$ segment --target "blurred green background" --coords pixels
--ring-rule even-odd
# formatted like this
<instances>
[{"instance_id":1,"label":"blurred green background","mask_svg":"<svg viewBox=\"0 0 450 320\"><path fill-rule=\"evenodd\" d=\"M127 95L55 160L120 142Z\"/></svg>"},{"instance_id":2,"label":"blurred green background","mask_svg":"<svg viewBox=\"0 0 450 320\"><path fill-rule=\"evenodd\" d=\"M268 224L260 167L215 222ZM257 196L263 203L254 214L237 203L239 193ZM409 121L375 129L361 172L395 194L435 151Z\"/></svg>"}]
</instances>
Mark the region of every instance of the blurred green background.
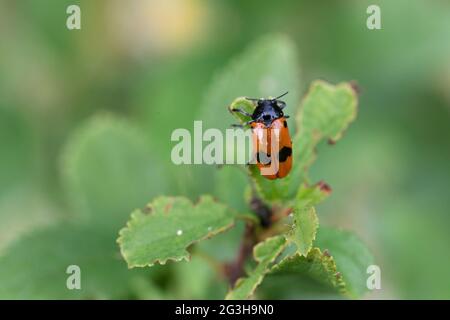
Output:
<instances>
[{"instance_id":1,"label":"blurred green background","mask_svg":"<svg viewBox=\"0 0 450 320\"><path fill-rule=\"evenodd\" d=\"M0 288L0 298L111 298L180 298L223 297L226 287L195 260L189 265L156 267L150 272L128 271L115 243L118 231L134 208L142 206L158 194L183 195L196 199L199 194L213 190L226 198L227 188L241 187L228 181L217 182L202 168L176 167L170 163L171 133L174 128L191 128L214 76L251 42L267 34L282 33L293 39L299 54L301 92L305 92L310 82L318 78L333 82L357 80L361 92L358 118L342 140L333 147L320 146L318 162L312 169L312 180L324 180L334 188L332 196L317 208L322 223L353 230L368 243L382 272L382 289L366 294L367 299L450 298L450 1L360 1L321 2L285 0L268 2L227 0L207 1L194 0L104 1L0 0ZM88 255L98 260L98 272L86 295L73 296L57 286L64 287L65 271L51 265L69 265L72 252L74 265ZM71 4L81 5L82 29L70 31L66 27L66 7ZM368 30L366 9L371 3L381 6L382 30ZM84 215L98 216L89 227L82 223ZM108 271L124 286L109 284ZM94 144L82 144L92 135L97 137ZM245 206L241 200L232 199L237 207ZM108 262L112 256L118 264ZM159 169L146 171L152 165Z\"/></svg>"}]
</instances>

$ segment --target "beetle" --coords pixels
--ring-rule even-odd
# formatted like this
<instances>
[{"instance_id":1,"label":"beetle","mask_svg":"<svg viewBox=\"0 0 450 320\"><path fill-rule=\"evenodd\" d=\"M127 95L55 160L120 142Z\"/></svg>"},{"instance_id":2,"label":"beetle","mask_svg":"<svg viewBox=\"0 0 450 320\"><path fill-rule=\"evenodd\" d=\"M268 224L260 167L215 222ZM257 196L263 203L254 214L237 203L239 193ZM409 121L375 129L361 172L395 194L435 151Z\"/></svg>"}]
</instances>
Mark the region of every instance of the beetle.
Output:
<instances>
[{"instance_id":1,"label":"beetle","mask_svg":"<svg viewBox=\"0 0 450 320\"><path fill-rule=\"evenodd\" d=\"M256 106L252 114L238 108L234 108L229 111L236 112L250 118L244 125L250 125L252 131L253 151L253 159L260 171L261 175L268 179L272 180L286 177L289 173L292 167L292 143L287 123L289 116L284 114L283 110L286 106L286 102L279 100L289 92L287 92L275 98L263 99L265 98L244 98L255 103ZM241 127L243 125L233 125Z\"/></svg>"}]
</instances>

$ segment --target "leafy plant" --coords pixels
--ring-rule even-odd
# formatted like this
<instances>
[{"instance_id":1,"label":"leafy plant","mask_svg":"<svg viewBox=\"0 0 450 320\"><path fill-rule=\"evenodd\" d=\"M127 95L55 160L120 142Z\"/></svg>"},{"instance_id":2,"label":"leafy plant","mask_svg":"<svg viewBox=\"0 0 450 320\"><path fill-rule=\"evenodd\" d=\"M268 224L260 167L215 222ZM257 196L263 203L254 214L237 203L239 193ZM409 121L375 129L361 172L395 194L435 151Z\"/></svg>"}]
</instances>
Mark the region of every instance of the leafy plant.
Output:
<instances>
[{"instance_id":1,"label":"leafy plant","mask_svg":"<svg viewBox=\"0 0 450 320\"><path fill-rule=\"evenodd\" d=\"M190 259L191 255L201 257L218 272L218 279L228 279L230 289L225 298L232 299L245 299L254 295L264 297L264 292L258 293L258 288L265 280L270 281L282 275L293 275L311 279L319 286L324 286L343 296L354 298L360 297L366 291L366 269L372 262L372 257L364 245L352 234L332 228L320 228L315 206L330 195L331 189L325 182L312 183L307 175L316 158L316 146L323 141L333 144L337 142L357 115L357 94L352 83L342 83L334 85L321 81L314 81L300 103L299 87L295 48L288 39L280 36L270 36L256 43L237 59L216 79L208 93L200 116L208 125L225 129L224 118L227 103L251 113L255 105L242 98L232 99L241 96L264 96L266 92L281 92L286 89L291 90L287 100L289 112L296 116L290 125L293 132L293 150L294 167L289 176L284 179L272 181L262 178L255 166L249 166L247 179L243 178L243 170L236 168L215 170L213 176L218 186L211 192L215 199L209 195L201 196L195 205L185 197L158 197L143 209L134 211L126 227L121 230L118 241L123 256L130 268L164 264L169 260L177 261ZM201 242L221 234L243 223L245 228L235 259L231 261L224 260L217 251L224 250L220 241L211 240L203 246ZM238 121L245 121L240 116L236 115ZM207 250L210 245L216 250Z\"/></svg>"},{"instance_id":2,"label":"leafy plant","mask_svg":"<svg viewBox=\"0 0 450 320\"><path fill-rule=\"evenodd\" d=\"M176 124L166 122L163 131L152 121L150 127L142 126L109 113L101 113L88 120L69 137L60 159L62 192L66 199L68 215L57 215L38 224L38 228L16 239L2 249L0 257L0 299L22 299L199 298L216 298L240 299L254 297L297 297L305 293L329 297L330 293L352 298L362 296L366 289L366 267L372 263L371 253L353 234L328 227L320 227L315 207L329 196L331 188L323 182L311 182L307 172L316 159L315 149L321 141L337 142L356 116L357 96L350 82L334 85L321 81L314 81L301 102L299 69L295 47L287 37L271 35L255 42L213 81L198 112L186 109ZM229 104L251 111L254 106L240 96L264 96L269 92L279 93L287 89L291 92L286 98L291 119L289 126L293 135L294 167L288 178L275 181L264 180L253 167L175 166L168 159L171 126L189 125L193 119L203 119L206 126L224 129L234 121L226 109ZM26 196L17 210L4 210L13 222L2 226L2 236L6 238L15 221L26 220L21 216L14 216L17 211L27 212L28 224L37 224L30 216L41 209ZM71 265L79 265L82 275L81 290L68 290L66 268ZM3 160L16 164L18 168L27 167L27 154L18 143L14 152ZM22 120L12 115L6 118L6 132L15 132L16 137L29 136L22 128ZM11 171L4 171L5 182L16 180L27 172L10 165ZM270 289L287 281L288 285L278 290ZM121 230L117 241L117 231L126 224Z\"/></svg>"},{"instance_id":3,"label":"leafy plant","mask_svg":"<svg viewBox=\"0 0 450 320\"><path fill-rule=\"evenodd\" d=\"M0 259L0 298L16 299L107 298L119 298L129 296L135 279L146 280L147 274L139 270L130 273L119 258L115 241L115 230L126 221L126 217L122 212L130 209L138 202L144 203L147 196L155 196L165 191L162 183L158 186L152 184L152 178L158 176L159 165L146 150L147 144L139 131L126 121L108 114L99 114L77 130L69 140L62 157L63 179L66 193L73 212L71 219L61 219L50 226L32 232L11 245ZM82 271L82 290L68 290L66 286L66 268L71 265L78 265ZM12 269L18 276L11 277ZM138 193L134 188L142 190Z\"/></svg>"}]
</instances>

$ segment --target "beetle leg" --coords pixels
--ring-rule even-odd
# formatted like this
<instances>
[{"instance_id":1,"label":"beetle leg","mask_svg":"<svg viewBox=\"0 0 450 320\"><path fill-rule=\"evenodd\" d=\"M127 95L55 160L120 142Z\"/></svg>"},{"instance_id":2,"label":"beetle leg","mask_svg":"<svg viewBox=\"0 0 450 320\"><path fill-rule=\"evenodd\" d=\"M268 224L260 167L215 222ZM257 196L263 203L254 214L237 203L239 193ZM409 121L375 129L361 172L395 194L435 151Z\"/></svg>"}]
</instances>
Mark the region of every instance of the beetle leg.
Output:
<instances>
[{"instance_id":1,"label":"beetle leg","mask_svg":"<svg viewBox=\"0 0 450 320\"><path fill-rule=\"evenodd\" d=\"M255 120L251 120L243 124L233 124L230 126L235 127L243 128L243 127L252 123L256 121Z\"/></svg>"},{"instance_id":2,"label":"beetle leg","mask_svg":"<svg viewBox=\"0 0 450 320\"><path fill-rule=\"evenodd\" d=\"M249 113L243 110L238 108L231 109L232 112L236 112L240 113L245 116L250 117L251 117L253 116Z\"/></svg>"}]
</instances>

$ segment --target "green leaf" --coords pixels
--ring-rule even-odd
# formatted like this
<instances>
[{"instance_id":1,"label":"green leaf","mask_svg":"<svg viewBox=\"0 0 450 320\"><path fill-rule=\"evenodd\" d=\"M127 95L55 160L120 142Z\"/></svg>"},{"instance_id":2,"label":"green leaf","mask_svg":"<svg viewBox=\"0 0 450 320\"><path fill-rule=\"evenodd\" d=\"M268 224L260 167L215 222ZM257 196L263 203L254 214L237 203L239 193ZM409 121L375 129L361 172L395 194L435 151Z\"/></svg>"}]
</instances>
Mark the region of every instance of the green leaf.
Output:
<instances>
[{"instance_id":1,"label":"green leaf","mask_svg":"<svg viewBox=\"0 0 450 320\"><path fill-rule=\"evenodd\" d=\"M314 151L317 144L326 138L330 143L334 143L342 137L343 133L356 116L357 106L357 94L351 83L341 83L337 85L332 85L322 81L314 81L311 86L308 93L304 99L300 110L296 116L296 123L299 129L298 133L294 136L294 140L301 148L296 153L300 170L305 169L313 163L316 157Z\"/></svg>"},{"instance_id":2,"label":"green leaf","mask_svg":"<svg viewBox=\"0 0 450 320\"><path fill-rule=\"evenodd\" d=\"M297 245L297 252L285 257L273 267L269 274L284 274L288 273L301 275L315 280L325 285L330 288L334 288L341 294L347 297L354 298L360 298L367 290L366 282L368 275L366 272L368 266L373 264L373 257L363 242L352 233L327 227L322 227L318 229L316 239L313 247L305 258L302 254ZM287 238L296 243L298 243L290 237ZM304 289L300 288L296 291L300 292Z\"/></svg>"},{"instance_id":3,"label":"green leaf","mask_svg":"<svg viewBox=\"0 0 450 320\"><path fill-rule=\"evenodd\" d=\"M210 196L203 196L195 206L187 199L182 197L158 197L143 210L137 210L132 213L131 218L126 227L120 231L120 236L118 240L122 254L130 268L135 267L151 266L156 263L164 264L169 260L179 261L183 259L188 260L190 256L186 249L194 243L213 236L224 231L233 226L234 222L234 215L223 205L214 201Z\"/></svg>"},{"instance_id":4,"label":"green leaf","mask_svg":"<svg viewBox=\"0 0 450 320\"><path fill-rule=\"evenodd\" d=\"M290 300L335 300L344 299L347 297L340 294L335 288L323 284L313 279L305 274L295 273L286 273L268 274L257 290L255 295L257 299Z\"/></svg>"},{"instance_id":5,"label":"green leaf","mask_svg":"<svg viewBox=\"0 0 450 320\"><path fill-rule=\"evenodd\" d=\"M334 144L339 140L352 121L356 118L358 100L356 91L350 83L341 83L337 85L332 85L323 81L313 82L296 115L296 123L298 130L293 140L295 147L293 151L293 156L296 163L289 177L291 184L291 191L295 192L299 188L300 184L306 180L308 168L312 165L316 158L315 150L318 144L324 140Z\"/></svg>"},{"instance_id":6,"label":"green leaf","mask_svg":"<svg viewBox=\"0 0 450 320\"><path fill-rule=\"evenodd\" d=\"M319 224L318 218L315 211L314 207L310 207L304 208L295 207L292 213L293 215L294 221L291 232L289 233L288 238L291 241L296 244L298 253L301 255L306 256L312 247L314 241L316 236L316 232L318 228Z\"/></svg>"},{"instance_id":7,"label":"green leaf","mask_svg":"<svg viewBox=\"0 0 450 320\"><path fill-rule=\"evenodd\" d=\"M368 276L366 272L368 266L373 264L373 259L369 251L363 243L352 233L323 227L318 229L314 246L305 257L297 248L296 252L285 255L285 252L292 248L288 245L280 261L272 266L265 274L269 283L275 281L279 275L285 276L288 275L295 276L299 284L304 283L305 278L312 279L318 284L332 289L345 297L354 298L359 298L367 291L366 282ZM300 294L305 293L305 288L301 287L291 290L291 296L296 297ZM308 288L315 291L330 297L330 292L324 291L324 288L320 289L309 284ZM288 235L288 240L296 243L295 239ZM265 288L262 288L264 293Z\"/></svg>"},{"instance_id":8,"label":"green leaf","mask_svg":"<svg viewBox=\"0 0 450 320\"><path fill-rule=\"evenodd\" d=\"M233 290L228 293L226 299L246 299L251 296L263 280L265 275L270 271L271 266L275 260L282 252L288 244L293 243L297 246L294 255L303 256L307 256L311 249L319 225L317 216L313 207L295 207L293 211L293 225L287 235L281 235L267 239L254 247L254 257L258 264L254 270L246 277L238 280ZM289 259L285 257L283 260Z\"/></svg>"},{"instance_id":9,"label":"green leaf","mask_svg":"<svg viewBox=\"0 0 450 320\"><path fill-rule=\"evenodd\" d=\"M329 228L318 229L318 219L313 207L294 208L293 214L294 224L286 236L282 235L270 238L256 246L254 250L254 256L258 264L255 268L247 277L238 280L233 290L227 295L227 299L245 299L251 296L267 275L290 274L310 279L346 297L358 298L366 291L367 267L372 264L373 260L367 248L353 234ZM295 244L296 249L291 251L295 248L289 244ZM316 230L319 230L316 240ZM304 289L299 288L297 293Z\"/></svg>"},{"instance_id":10,"label":"green leaf","mask_svg":"<svg viewBox=\"0 0 450 320\"><path fill-rule=\"evenodd\" d=\"M224 233L219 234L212 238L207 241L200 242L196 245L195 250L211 258L220 263L226 263L234 259L240 247L242 241L242 237L245 231L247 222L248 220L241 219L240 215L236 215L236 219L235 224L231 229Z\"/></svg>"},{"instance_id":11,"label":"green leaf","mask_svg":"<svg viewBox=\"0 0 450 320\"><path fill-rule=\"evenodd\" d=\"M329 228L319 228L315 245L323 250L327 250L334 258L338 270L342 274L347 286L347 289L351 297L357 298L362 296L368 290L366 284L368 276L366 272L368 266L374 264L374 259L367 247L357 236L350 232Z\"/></svg>"},{"instance_id":12,"label":"green leaf","mask_svg":"<svg viewBox=\"0 0 450 320\"><path fill-rule=\"evenodd\" d=\"M253 101L249 100L245 97L238 97L232 102L228 108L228 109L233 116L242 124L246 123L249 119L249 118L241 113L237 112L233 112L232 110L236 109L240 109L250 114L254 112L256 105Z\"/></svg>"},{"instance_id":13,"label":"green leaf","mask_svg":"<svg viewBox=\"0 0 450 320\"><path fill-rule=\"evenodd\" d=\"M127 297L130 289L130 281L138 278L142 281L147 281L142 271L138 272L128 270L125 263L120 259L119 251L111 234L103 232L90 226L70 225L60 225L34 232L11 245L8 249L0 258L0 299L117 299ZM81 290L69 290L66 285L67 279L70 275L66 273L69 265L76 265L80 267L81 273Z\"/></svg>"},{"instance_id":14,"label":"green leaf","mask_svg":"<svg viewBox=\"0 0 450 320\"><path fill-rule=\"evenodd\" d=\"M335 289L341 294L346 295L346 285L342 276L338 271L333 257L328 254L323 252L318 248L312 248L306 256L304 256L299 253L293 255L285 258L277 264L273 266L270 272L271 275L284 274L299 274L304 275L328 287Z\"/></svg>"},{"instance_id":15,"label":"green leaf","mask_svg":"<svg viewBox=\"0 0 450 320\"><path fill-rule=\"evenodd\" d=\"M323 292L331 296L333 292L349 297L350 295L346 287L345 278L338 270L333 257L326 251L322 252L319 248L315 247L309 250L306 256L297 251L293 254L277 259L280 261L273 263L270 267L269 263L264 264L260 263L248 278L240 279L235 288L231 293L236 294L238 299L245 299L255 292L258 286L264 281L272 282L277 280L279 276L295 276L296 283L289 282L289 291L294 292L294 296L303 291L313 289L317 292ZM306 283L308 279L313 282L308 284L308 289L301 287L295 287ZM282 248L279 250L289 249L288 244L290 243L285 241ZM247 291L251 293L246 295ZM276 257L271 262L274 261Z\"/></svg>"},{"instance_id":16,"label":"green leaf","mask_svg":"<svg viewBox=\"0 0 450 320\"><path fill-rule=\"evenodd\" d=\"M301 185L308 182L307 171L316 159L315 149L320 142L327 140L331 143L334 143L340 139L349 125L356 118L357 104L357 94L350 83L341 83L337 85L332 85L322 81L314 81L296 113L295 119L297 131L293 139L293 167L291 172L286 178L274 181L268 180L261 176L258 169L253 166L252 173L257 183L260 194L266 199L272 201L279 201L283 199L293 199L298 191Z\"/></svg>"},{"instance_id":17,"label":"green leaf","mask_svg":"<svg viewBox=\"0 0 450 320\"><path fill-rule=\"evenodd\" d=\"M160 164L150 146L143 138L140 132L124 120L105 114L94 117L74 133L69 140L65 150L62 164L64 185L73 208L76 213L103 226L108 226L112 229L117 229L126 222L127 214L135 208L145 205L148 198L161 194L166 190L165 181Z\"/></svg>"},{"instance_id":18,"label":"green leaf","mask_svg":"<svg viewBox=\"0 0 450 320\"><path fill-rule=\"evenodd\" d=\"M227 294L226 299L232 300L241 299L247 299L253 294L257 287L262 281L266 273L270 271L270 266L279 255L285 247L286 243L284 236L278 236L269 238L255 246L253 252L254 257L258 264L254 270L245 278L240 278L236 283L234 288Z\"/></svg>"},{"instance_id":19,"label":"green leaf","mask_svg":"<svg viewBox=\"0 0 450 320\"><path fill-rule=\"evenodd\" d=\"M323 182L320 182L312 186L306 186L305 184L301 185L296 197L295 201L295 205L300 208L304 208L308 206L313 206L319 204L331 194L331 189L328 185Z\"/></svg>"}]
</instances>

